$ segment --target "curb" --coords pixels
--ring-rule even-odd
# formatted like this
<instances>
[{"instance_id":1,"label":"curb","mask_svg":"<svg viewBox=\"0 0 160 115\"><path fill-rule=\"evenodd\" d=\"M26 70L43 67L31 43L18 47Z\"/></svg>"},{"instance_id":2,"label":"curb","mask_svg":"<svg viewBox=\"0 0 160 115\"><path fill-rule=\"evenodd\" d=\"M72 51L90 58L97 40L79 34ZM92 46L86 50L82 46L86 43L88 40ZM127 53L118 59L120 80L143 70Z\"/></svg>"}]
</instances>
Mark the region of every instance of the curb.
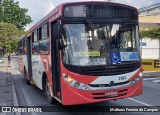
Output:
<instances>
[{"instance_id":1,"label":"curb","mask_svg":"<svg viewBox=\"0 0 160 115\"><path fill-rule=\"evenodd\" d=\"M15 87L15 85L14 82L15 83L13 79L14 75L13 73L15 72L12 70L13 68L11 70L11 66L10 68L11 77L10 75L11 78L13 83L12 88L13 96L13 106L19 106L17 95ZM15 115L21 115L21 113L19 112L15 112Z\"/></svg>"},{"instance_id":2,"label":"curb","mask_svg":"<svg viewBox=\"0 0 160 115\"><path fill-rule=\"evenodd\" d=\"M14 83L13 83L12 87L13 95L13 102L14 106L19 106L17 96ZM21 113L20 112L16 112L16 115L21 115Z\"/></svg>"}]
</instances>

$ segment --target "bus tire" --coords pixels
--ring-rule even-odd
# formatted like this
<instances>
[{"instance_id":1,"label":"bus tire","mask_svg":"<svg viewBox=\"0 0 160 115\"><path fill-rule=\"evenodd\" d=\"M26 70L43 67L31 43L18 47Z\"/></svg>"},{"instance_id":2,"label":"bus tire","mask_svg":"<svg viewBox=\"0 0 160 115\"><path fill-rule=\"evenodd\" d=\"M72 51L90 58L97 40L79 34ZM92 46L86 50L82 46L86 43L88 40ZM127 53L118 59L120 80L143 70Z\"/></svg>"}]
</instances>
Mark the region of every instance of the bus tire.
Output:
<instances>
[{"instance_id":1,"label":"bus tire","mask_svg":"<svg viewBox=\"0 0 160 115\"><path fill-rule=\"evenodd\" d=\"M30 85L30 82L27 78L26 69L24 67L24 74L25 80L27 85Z\"/></svg>"},{"instance_id":2,"label":"bus tire","mask_svg":"<svg viewBox=\"0 0 160 115\"><path fill-rule=\"evenodd\" d=\"M51 104L55 104L55 100L56 101L51 95L50 87L49 84L48 79L46 79L45 88L45 94L49 103Z\"/></svg>"}]
</instances>

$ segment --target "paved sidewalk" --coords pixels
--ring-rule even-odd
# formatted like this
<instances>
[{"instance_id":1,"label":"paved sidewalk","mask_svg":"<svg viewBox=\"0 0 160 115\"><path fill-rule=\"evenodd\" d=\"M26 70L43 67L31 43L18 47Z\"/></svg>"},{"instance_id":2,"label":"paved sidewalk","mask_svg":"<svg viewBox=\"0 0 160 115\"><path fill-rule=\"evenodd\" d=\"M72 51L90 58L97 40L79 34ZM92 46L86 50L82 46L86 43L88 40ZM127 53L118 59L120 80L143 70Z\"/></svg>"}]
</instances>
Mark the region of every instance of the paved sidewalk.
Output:
<instances>
[{"instance_id":1,"label":"paved sidewalk","mask_svg":"<svg viewBox=\"0 0 160 115\"><path fill-rule=\"evenodd\" d=\"M4 63L0 64L0 106L18 106L17 98L15 90L14 83L12 79L13 75L11 73L11 67L8 67L8 64L7 59L4 59ZM4 112L3 114L5 114Z\"/></svg>"}]
</instances>

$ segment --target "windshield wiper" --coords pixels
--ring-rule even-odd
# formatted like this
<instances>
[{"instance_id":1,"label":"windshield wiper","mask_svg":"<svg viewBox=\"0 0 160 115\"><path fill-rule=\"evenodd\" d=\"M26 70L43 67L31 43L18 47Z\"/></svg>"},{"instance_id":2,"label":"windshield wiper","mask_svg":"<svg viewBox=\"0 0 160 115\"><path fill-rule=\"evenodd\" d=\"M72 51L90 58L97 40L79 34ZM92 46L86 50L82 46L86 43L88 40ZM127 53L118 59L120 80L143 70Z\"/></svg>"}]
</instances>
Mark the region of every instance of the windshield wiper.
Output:
<instances>
[{"instance_id":1,"label":"windshield wiper","mask_svg":"<svg viewBox=\"0 0 160 115\"><path fill-rule=\"evenodd\" d=\"M120 27L119 31L126 31L127 29L127 20L123 20L121 28Z\"/></svg>"},{"instance_id":2,"label":"windshield wiper","mask_svg":"<svg viewBox=\"0 0 160 115\"><path fill-rule=\"evenodd\" d=\"M95 26L93 24L90 20L84 19L83 21L89 24L90 29L95 29Z\"/></svg>"}]
</instances>

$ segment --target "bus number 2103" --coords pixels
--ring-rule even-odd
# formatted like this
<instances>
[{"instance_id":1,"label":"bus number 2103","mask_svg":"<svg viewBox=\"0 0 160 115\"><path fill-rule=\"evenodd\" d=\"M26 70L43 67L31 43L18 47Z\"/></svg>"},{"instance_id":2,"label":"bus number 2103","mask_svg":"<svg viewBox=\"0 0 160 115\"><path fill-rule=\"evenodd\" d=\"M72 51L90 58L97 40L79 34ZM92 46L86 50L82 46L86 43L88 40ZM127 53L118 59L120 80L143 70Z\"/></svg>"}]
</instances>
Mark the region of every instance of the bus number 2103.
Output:
<instances>
[{"instance_id":1,"label":"bus number 2103","mask_svg":"<svg viewBox=\"0 0 160 115\"><path fill-rule=\"evenodd\" d=\"M121 76L120 78L119 76L119 81L126 80L126 76Z\"/></svg>"}]
</instances>

